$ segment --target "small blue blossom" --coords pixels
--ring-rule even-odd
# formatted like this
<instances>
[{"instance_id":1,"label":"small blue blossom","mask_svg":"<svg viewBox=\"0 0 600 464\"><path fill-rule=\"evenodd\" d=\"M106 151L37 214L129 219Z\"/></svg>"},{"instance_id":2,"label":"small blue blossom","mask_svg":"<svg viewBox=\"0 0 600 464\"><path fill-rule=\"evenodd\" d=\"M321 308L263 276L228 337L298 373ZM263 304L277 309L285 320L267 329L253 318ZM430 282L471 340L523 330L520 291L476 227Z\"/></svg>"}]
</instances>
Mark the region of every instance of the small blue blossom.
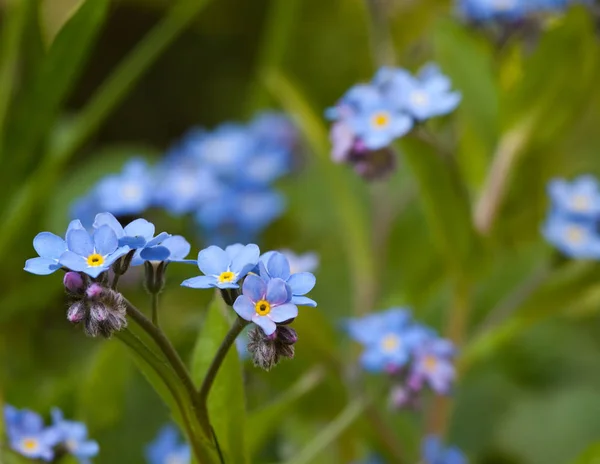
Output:
<instances>
[{"instance_id":1,"label":"small blue blossom","mask_svg":"<svg viewBox=\"0 0 600 464\"><path fill-rule=\"evenodd\" d=\"M406 309L393 308L386 311L371 314L361 318L348 320L346 328L352 338L366 347L361 357L361 363L366 370L377 372L386 370L394 372L407 364L415 348L423 339L425 335L422 329L413 325L411 315Z\"/></svg>"},{"instance_id":2,"label":"small blue blossom","mask_svg":"<svg viewBox=\"0 0 600 464\"><path fill-rule=\"evenodd\" d=\"M595 223L590 221L579 221L568 217L562 214L556 212L551 214L544 225L542 232L547 241L555 246L566 255L573 258L586 259L596 259L600 258L600 237L597 232Z\"/></svg>"},{"instance_id":3,"label":"small blue blossom","mask_svg":"<svg viewBox=\"0 0 600 464\"><path fill-rule=\"evenodd\" d=\"M451 447L445 448L442 443L439 437L431 435L426 437L425 437L422 443L422 460L424 464L467 464L467 460L463 453L456 447Z\"/></svg>"},{"instance_id":4,"label":"small blue blossom","mask_svg":"<svg viewBox=\"0 0 600 464\"><path fill-rule=\"evenodd\" d=\"M420 390L425 382L438 394L448 394L452 387L456 374L455 368L452 361L455 355L455 346L448 340L437 338L428 338L415 349L414 356L414 360L412 364L408 382L412 390Z\"/></svg>"},{"instance_id":5,"label":"small blue blossom","mask_svg":"<svg viewBox=\"0 0 600 464\"><path fill-rule=\"evenodd\" d=\"M288 249L282 249L281 253L285 256L289 263L290 267L290 273L293 274L304 272L314 273L319 268L319 256L313 252L309 252L301 254L297 254Z\"/></svg>"},{"instance_id":6,"label":"small blue blossom","mask_svg":"<svg viewBox=\"0 0 600 464\"><path fill-rule=\"evenodd\" d=\"M273 251L264 254L261 258L259 264L259 274L267 283L270 279L277 278L281 279L287 283L291 290L292 294L291 302L296 305L316 307L317 303L313 300L305 296L309 292L313 289L316 283L315 276L309 272L301 272L292 274L289 262L285 255L279 252Z\"/></svg>"},{"instance_id":7,"label":"small blue blossom","mask_svg":"<svg viewBox=\"0 0 600 464\"><path fill-rule=\"evenodd\" d=\"M554 179L548 183L548 193L552 202L554 210L561 213L584 218L588 217L595 218L600 215L600 189L597 181L593 176L585 175L579 177L570 183L562 179Z\"/></svg>"},{"instance_id":8,"label":"small blue blossom","mask_svg":"<svg viewBox=\"0 0 600 464\"><path fill-rule=\"evenodd\" d=\"M183 236L170 236L161 241L156 241L156 246L153 239L140 253L133 258L132 265L138 265L146 261L181 262L185 263L196 264L196 260L186 259L190 252L191 246Z\"/></svg>"},{"instance_id":9,"label":"small blue blossom","mask_svg":"<svg viewBox=\"0 0 600 464\"><path fill-rule=\"evenodd\" d=\"M60 257L68 250L66 241L60 237L50 232L41 232L34 238L33 243L34 248L40 257L27 259L24 270L33 274L42 275L47 275L52 273L61 268L63 264L59 263ZM81 222L77 220L73 220L68 226L67 233L73 229L83 229Z\"/></svg>"},{"instance_id":10,"label":"small blue blossom","mask_svg":"<svg viewBox=\"0 0 600 464\"><path fill-rule=\"evenodd\" d=\"M238 296L233 306L234 309L239 316L245 320L253 322L260 327L267 336L273 334L277 327L276 323L282 323L294 319L298 314L298 309L296 305L291 302L292 295L291 290L284 280L277 278L272 278L267 282L255 274L249 274L244 281L242 289L242 295Z\"/></svg>"},{"instance_id":11,"label":"small blue blossom","mask_svg":"<svg viewBox=\"0 0 600 464\"><path fill-rule=\"evenodd\" d=\"M512 22L523 18L527 12L527 0L458 0L457 7L459 14L466 19L477 22L484 22L496 20Z\"/></svg>"},{"instance_id":12,"label":"small blue blossom","mask_svg":"<svg viewBox=\"0 0 600 464\"><path fill-rule=\"evenodd\" d=\"M129 251L128 247L119 247L117 235L111 227L107 225L103 225L90 233L83 229L72 229L67 234L66 239L68 250L62 254L59 261L61 265L73 271L83 272L94 278L103 272L107 271L114 262Z\"/></svg>"},{"instance_id":13,"label":"small blue blossom","mask_svg":"<svg viewBox=\"0 0 600 464\"><path fill-rule=\"evenodd\" d=\"M215 287L223 289L234 288L239 288L238 281L242 278L257 265L260 253L258 246L254 244L250 244L245 246L238 244L228 247L224 250L216 246L211 246L199 252L198 257L198 267L205 275L192 278L185 280L181 285L186 287L197 288L208 288Z\"/></svg>"},{"instance_id":14,"label":"small blue blossom","mask_svg":"<svg viewBox=\"0 0 600 464\"><path fill-rule=\"evenodd\" d=\"M189 464L191 461L191 451L188 444L180 442L179 434L175 427L168 425L162 428L154 441L146 447L145 453L148 464Z\"/></svg>"},{"instance_id":15,"label":"small blue blossom","mask_svg":"<svg viewBox=\"0 0 600 464\"><path fill-rule=\"evenodd\" d=\"M4 405L4 416L7 436L8 436L10 448L23 456L32 459L40 459L46 461L51 461L54 457L54 448L61 440L61 435L59 430L55 427L45 427L42 417L31 411L25 409L19 410L9 405Z\"/></svg>"},{"instance_id":16,"label":"small blue blossom","mask_svg":"<svg viewBox=\"0 0 600 464\"><path fill-rule=\"evenodd\" d=\"M60 432L60 441L68 452L75 457L76 457L80 464L91 464L91 459L99 453L99 446L96 441L88 439L88 434L87 427L82 423L74 421L65 420L61 411L56 408L52 410L53 425Z\"/></svg>"},{"instance_id":17,"label":"small blue blossom","mask_svg":"<svg viewBox=\"0 0 600 464\"><path fill-rule=\"evenodd\" d=\"M115 233L118 239L118 243L119 247L127 247L131 250L139 249L154 245L161 242L171 235L163 232L154 238L155 226L151 223L144 219L136 219L124 227L120 223L111 213L101 213L95 216L93 227L97 229L105 225L109 226Z\"/></svg>"}]
</instances>

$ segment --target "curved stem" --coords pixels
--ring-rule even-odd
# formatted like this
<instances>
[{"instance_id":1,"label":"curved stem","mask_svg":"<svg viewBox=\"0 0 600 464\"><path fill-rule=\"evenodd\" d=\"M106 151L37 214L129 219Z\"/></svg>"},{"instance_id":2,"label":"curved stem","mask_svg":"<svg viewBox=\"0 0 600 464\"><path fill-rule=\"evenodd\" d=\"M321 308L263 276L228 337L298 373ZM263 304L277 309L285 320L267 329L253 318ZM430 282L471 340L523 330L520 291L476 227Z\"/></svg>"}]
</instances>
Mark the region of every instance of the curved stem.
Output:
<instances>
[{"instance_id":1,"label":"curved stem","mask_svg":"<svg viewBox=\"0 0 600 464\"><path fill-rule=\"evenodd\" d=\"M157 327L159 326L158 315L159 300L158 293L152 293L151 295L152 309L152 323Z\"/></svg>"},{"instance_id":2,"label":"curved stem","mask_svg":"<svg viewBox=\"0 0 600 464\"><path fill-rule=\"evenodd\" d=\"M248 325L248 322L238 317L237 317L234 323L225 337L218 350L210 366L199 391L199 406L207 415L207 401L210 390L220 367L228 351L233 344L235 340L245 326Z\"/></svg>"}]
</instances>

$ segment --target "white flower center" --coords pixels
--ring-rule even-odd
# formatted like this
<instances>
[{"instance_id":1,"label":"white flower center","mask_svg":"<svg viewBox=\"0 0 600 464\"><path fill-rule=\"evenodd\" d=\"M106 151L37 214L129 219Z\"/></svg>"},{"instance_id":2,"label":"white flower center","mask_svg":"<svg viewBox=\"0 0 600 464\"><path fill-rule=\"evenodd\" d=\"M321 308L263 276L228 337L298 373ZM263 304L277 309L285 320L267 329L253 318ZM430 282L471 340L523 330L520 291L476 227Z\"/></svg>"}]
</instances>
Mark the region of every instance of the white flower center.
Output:
<instances>
[{"instance_id":1,"label":"white flower center","mask_svg":"<svg viewBox=\"0 0 600 464\"><path fill-rule=\"evenodd\" d=\"M580 195L576 195L572 198L571 205L573 209L580 212L584 212L589 210L591 202L589 196L582 194L578 194Z\"/></svg>"},{"instance_id":2,"label":"white flower center","mask_svg":"<svg viewBox=\"0 0 600 464\"><path fill-rule=\"evenodd\" d=\"M576 245L580 244L584 241L585 237L585 232L582 227L574 226L569 226L566 231L566 240L572 244Z\"/></svg>"},{"instance_id":3,"label":"white flower center","mask_svg":"<svg viewBox=\"0 0 600 464\"><path fill-rule=\"evenodd\" d=\"M189 464L189 462L183 457L179 454L174 453L169 455L168 455L165 460L165 464Z\"/></svg>"},{"instance_id":4,"label":"white flower center","mask_svg":"<svg viewBox=\"0 0 600 464\"><path fill-rule=\"evenodd\" d=\"M410 96L410 99L413 104L420 107L427 105L429 102L429 97L427 93L423 91L419 90L415 90L417 91L412 92Z\"/></svg>"},{"instance_id":5,"label":"white flower center","mask_svg":"<svg viewBox=\"0 0 600 464\"><path fill-rule=\"evenodd\" d=\"M383 337L381 341L381 348L383 352L390 353L396 351L400 347L401 343L400 337L396 334L390 333Z\"/></svg>"},{"instance_id":6,"label":"white flower center","mask_svg":"<svg viewBox=\"0 0 600 464\"><path fill-rule=\"evenodd\" d=\"M134 183L127 183L122 189L122 195L124 199L135 201L135 200L139 200L142 196L142 190L138 184Z\"/></svg>"}]
</instances>

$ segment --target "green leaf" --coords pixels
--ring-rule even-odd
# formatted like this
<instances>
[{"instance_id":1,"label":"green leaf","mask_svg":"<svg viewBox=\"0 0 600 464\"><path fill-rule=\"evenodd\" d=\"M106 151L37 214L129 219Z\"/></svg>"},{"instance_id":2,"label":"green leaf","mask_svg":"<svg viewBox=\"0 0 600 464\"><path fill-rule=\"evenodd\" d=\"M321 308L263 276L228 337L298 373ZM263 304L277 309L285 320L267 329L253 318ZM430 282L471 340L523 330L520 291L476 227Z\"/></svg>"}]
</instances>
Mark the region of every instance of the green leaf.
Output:
<instances>
[{"instance_id":1,"label":"green leaf","mask_svg":"<svg viewBox=\"0 0 600 464\"><path fill-rule=\"evenodd\" d=\"M248 461L245 438L246 407L241 364L237 351L234 346L226 356L216 376L208 397L208 406L210 421L213 426L220 447L225 457L226 462L244 463ZM199 386L202 381L219 347L230 327L221 298L217 294L209 307L204 323L197 340L192 359L192 377Z\"/></svg>"},{"instance_id":2,"label":"green leaf","mask_svg":"<svg viewBox=\"0 0 600 464\"><path fill-rule=\"evenodd\" d=\"M571 464L600 464L600 442L596 442L588 447L578 458L574 460Z\"/></svg>"},{"instance_id":3,"label":"green leaf","mask_svg":"<svg viewBox=\"0 0 600 464\"><path fill-rule=\"evenodd\" d=\"M300 380L269 404L256 411L250 413L248 417L248 444L250 455L253 456L260 451L270 437L278 428L282 417L283 417L297 406L297 400L317 386L323 379L324 373L322 369L313 369L300 378Z\"/></svg>"},{"instance_id":4,"label":"green leaf","mask_svg":"<svg viewBox=\"0 0 600 464\"><path fill-rule=\"evenodd\" d=\"M105 429L117 423L124 408L125 395L131 372L131 364L128 358L122 355L122 347L114 343L104 343L99 348L94 357L90 362L88 373L82 380L81 387L78 391L78 400L79 414L88 427L92 430Z\"/></svg>"}]
</instances>

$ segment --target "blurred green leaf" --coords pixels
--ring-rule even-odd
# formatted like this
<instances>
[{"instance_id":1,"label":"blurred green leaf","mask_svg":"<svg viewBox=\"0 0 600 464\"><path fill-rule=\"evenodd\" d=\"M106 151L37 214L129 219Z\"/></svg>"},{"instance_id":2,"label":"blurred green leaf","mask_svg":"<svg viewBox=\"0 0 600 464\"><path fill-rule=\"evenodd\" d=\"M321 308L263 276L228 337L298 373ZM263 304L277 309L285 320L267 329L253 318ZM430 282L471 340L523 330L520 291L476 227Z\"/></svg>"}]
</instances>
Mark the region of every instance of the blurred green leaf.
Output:
<instances>
[{"instance_id":1,"label":"blurred green leaf","mask_svg":"<svg viewBox=\"0 0 600 464\"><path fill-rule=\"evenodd\" d=\"M600 442L596 442L590 446L578 457L570 464L600 464Z\"/></svg>"},{"instance_id":2,"label":"blurred green leaf","mask_svg":"<svg viewBox=\"0 0 600 464\"><path fill-rule=\"evenodd\" d=\"M78 408L80 417L92 431L109 427L117 423L123 412L123 404L125 400L125 395L131 372L131 364L128 357L123 356L122 348L118 344L112 343L104 343L99 348L90 363L88 372L81 382L81 386L78 390Z\"/></svg>"},{"instance_id":3,"label":"blurred green leaf","mask_svg":"<svg viewBox=\"0 0 600 464\"><path fill-rule=\"evenodd\" d=\"M293 408L297 407L297 400L318 385L323 380L324 372L320 367L312 370L305 374L293 385L286 391L270 403L256 411L251 412L248 417L247 425L248 433L248 444L250 455L253 456L262 448L270 437L277 429L281 419L287 414L292 412Z\"/></svg>"},{"instance_id":4,"label":"blurred green leaf","mask_svg":"<svg viewBox=\"0 0 600 464\"><path fill-rule=\"evenodd\" d=\"M40 5L39 8L40 23L45 42L49 45L68 21L87 0L39 0Z\"/></svg>"},{"instance_id":5,"label":"blurred green leaf","mask_svg":"<svg viewBox=\"0 0 600 464\"><path fill-rule=\"evenodd\" d=\"M248 461L245 437L246 425L246 406L241 364L234 345L229 351L218 372L209 394L208 399L209 416L220 446L225 456L225 460L241 464ZM192 377L195 382L200 385L217 351L230 327L225 311L224 304L219 295L215 295L213 301L210 305L202 328L199 334L194 350L192 362Z\"/></svg>"}]
</instances>

